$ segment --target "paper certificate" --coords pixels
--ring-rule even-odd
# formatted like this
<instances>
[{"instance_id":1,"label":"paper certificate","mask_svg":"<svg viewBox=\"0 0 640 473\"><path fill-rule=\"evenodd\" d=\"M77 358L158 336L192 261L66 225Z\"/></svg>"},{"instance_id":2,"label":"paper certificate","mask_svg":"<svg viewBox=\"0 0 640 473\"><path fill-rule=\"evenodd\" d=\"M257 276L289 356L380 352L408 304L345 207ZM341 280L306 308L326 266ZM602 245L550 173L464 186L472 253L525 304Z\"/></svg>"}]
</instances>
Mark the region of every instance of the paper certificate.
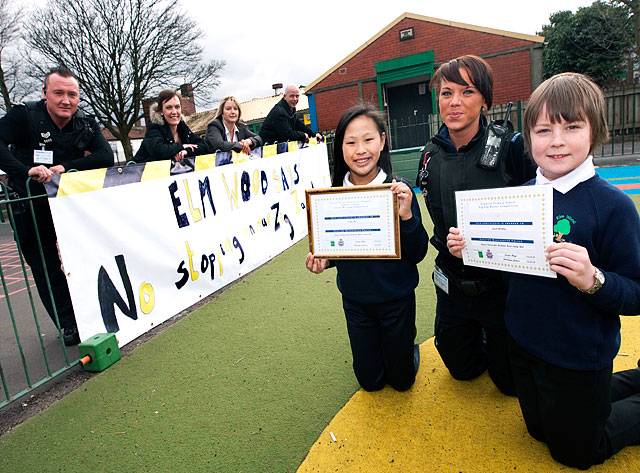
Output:
<instances>
[{"instance_id":1,"label":"paper certificate","mask_svg":"<svg viewBox=\"0 0 640 473\"><path fill-rule=\"evenodd\" d=\"M465 247L462 253L464 264L505 271L556 278L556 273L551 270L544 255L545 248L553 242L553 190L551 186L528 186L456 192L457 222L465 241Z\"/></svg>"},{"instance_id":2,"label":"paper certificate","mask_svg":"<svg viewBox=\"0 0 640 473\"><path fill-rule=\"evenodd\" d=\"M396 196L390 191L390 185L356 186L306 190L306 196L310 251L317 257L339 259L389 258L400 259L399 221Z\"/></svg>"}]
</instances>

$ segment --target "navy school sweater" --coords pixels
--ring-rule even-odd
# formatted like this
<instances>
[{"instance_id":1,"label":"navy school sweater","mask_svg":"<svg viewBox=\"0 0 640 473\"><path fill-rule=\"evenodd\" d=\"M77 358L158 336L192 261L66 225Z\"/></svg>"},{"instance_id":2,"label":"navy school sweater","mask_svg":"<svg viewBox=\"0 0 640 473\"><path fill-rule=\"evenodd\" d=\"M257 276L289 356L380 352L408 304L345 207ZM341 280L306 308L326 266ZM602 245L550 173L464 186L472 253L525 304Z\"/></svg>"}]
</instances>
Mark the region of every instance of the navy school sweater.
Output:
<instances>
[{"instance_id":1,"label":"navy school sweater","mask_svg":"<svg viewBox=\"0 0 640 473\"><path fill-rule=\"evenodd\" d=\"M412 197L412 217L405 221L400 220L401 260L333 260L334 264L337 268L337 285L344 298L363 304L372 304L393 301L409 295L417 286L419 279L417 265L425 257L428 247L428 235L422 223L420 210L415 193Z\"/></svg>"},{"instance_id":2,"label":"navy school sweater","mask_svg":"<svg viewBox=\"0 0 640 473\"><path fill-rule=\"evenodd\" d=\"M562 240L585 247L592 263L605 274L605 285L593 295L584 294L570 284L563 276L558 275L557 279L510 273L505 321L510 334L521 347L537 357L557 366L579 370L593 370L605 368L617 354L620 344L620 315L636 315L640 313L640 220L634 204L625 194L597 175L579 184L567 193L553 192L554 242L560 234Z\"/></svg>"}]
</instances>

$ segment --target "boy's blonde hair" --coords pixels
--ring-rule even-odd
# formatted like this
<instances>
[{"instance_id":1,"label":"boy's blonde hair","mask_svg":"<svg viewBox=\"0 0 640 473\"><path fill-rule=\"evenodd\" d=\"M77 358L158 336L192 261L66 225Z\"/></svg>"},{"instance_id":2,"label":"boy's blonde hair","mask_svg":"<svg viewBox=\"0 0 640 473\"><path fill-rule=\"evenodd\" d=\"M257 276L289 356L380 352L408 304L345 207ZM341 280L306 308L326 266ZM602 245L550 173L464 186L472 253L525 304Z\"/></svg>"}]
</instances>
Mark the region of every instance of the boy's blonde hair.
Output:
<instances>
[{"instance_id":1,"label":"boy's blonde hair","mask_svg":"<svg viewBox=\"0 0 640 473\"><path fill-rule=\"evenodd\" d=\"M590 153L596 147L608 141L608 131L604 96L602 90L586 76L578 73L567 72L555 75L545 81L535 89L529 100L524 113L524 134L527 147L531 149L530 134L544 108L551 122L557 123L563 120L568 122L581 121L587 121L591 129Z\"/></svg>"}]
</instances>

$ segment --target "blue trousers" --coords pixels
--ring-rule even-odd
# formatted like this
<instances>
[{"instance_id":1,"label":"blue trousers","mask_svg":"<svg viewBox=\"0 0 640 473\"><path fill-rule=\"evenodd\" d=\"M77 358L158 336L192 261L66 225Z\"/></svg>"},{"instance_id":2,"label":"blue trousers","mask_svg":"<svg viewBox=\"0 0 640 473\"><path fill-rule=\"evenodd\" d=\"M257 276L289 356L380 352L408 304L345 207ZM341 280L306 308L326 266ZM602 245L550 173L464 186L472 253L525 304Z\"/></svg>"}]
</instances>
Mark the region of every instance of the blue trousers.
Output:
<instances>
[{"instance_id":1,"label":"blue trousers","mask_svg":"<svg viewBox=\"0 0 640 473\"><path fill-rule=\"evenodd\" d=\"M413 290L410 295L398 300L375 304L362 304L343 297L343 304L353 359L353 368L357 379L362 388L368 391L375 391L383 388L386 383L400 392L408 389L414 384L416 371L413 354L416 333L415 320L415 295Z\"/></svg>"}]
</instances>

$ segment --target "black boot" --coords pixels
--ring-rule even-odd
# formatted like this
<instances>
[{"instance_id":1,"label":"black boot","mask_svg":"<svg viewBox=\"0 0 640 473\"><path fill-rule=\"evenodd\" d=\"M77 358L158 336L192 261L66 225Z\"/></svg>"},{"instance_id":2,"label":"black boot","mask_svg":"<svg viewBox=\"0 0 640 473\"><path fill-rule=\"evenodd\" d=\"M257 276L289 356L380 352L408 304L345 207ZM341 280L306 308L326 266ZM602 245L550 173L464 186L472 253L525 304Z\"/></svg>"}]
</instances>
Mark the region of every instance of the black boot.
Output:
<instances>
[{"instance_id":1,"label":"black boot","mask_svg":"<svg viewBox=\"0 0 640 473\"><path fill-rule=\"evenodd\" d=\"M69 347L70 346L74 346L79 344L80 340L78 331L76 327L64 327L63 330L63 339L65 346Z\"/></svg>"}]
</instances>

